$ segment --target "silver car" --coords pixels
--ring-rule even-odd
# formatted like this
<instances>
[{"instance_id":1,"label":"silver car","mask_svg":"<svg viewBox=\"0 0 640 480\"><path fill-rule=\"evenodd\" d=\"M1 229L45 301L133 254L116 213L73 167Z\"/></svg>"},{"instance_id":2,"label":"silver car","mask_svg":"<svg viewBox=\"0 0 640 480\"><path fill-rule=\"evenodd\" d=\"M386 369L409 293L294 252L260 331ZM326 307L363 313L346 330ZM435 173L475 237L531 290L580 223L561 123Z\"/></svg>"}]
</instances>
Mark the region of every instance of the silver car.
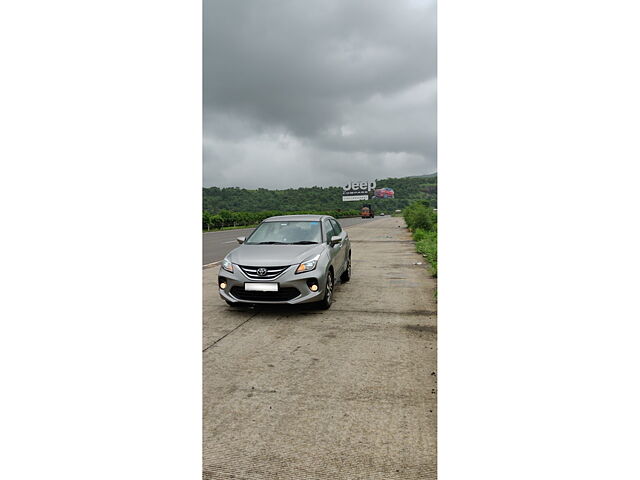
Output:
<instances>
[{"instance_id":1,"label":"silver car","mask_svg":"<svg viewBox=\"0 0 640 480\"><path fill-rule=\"evenodd\" d=\"M351 245L348 235L333 217L324 215L291 215L267 218L247 238L239 236L238 241L241 245L229 253L222 262L218 278L219 294L231 307L243 304L299 304L316 302L320 308L327 309L331 306L336 279L340 278L342 282L349 281L351 274Z\"/></svg>"}]
</instances>

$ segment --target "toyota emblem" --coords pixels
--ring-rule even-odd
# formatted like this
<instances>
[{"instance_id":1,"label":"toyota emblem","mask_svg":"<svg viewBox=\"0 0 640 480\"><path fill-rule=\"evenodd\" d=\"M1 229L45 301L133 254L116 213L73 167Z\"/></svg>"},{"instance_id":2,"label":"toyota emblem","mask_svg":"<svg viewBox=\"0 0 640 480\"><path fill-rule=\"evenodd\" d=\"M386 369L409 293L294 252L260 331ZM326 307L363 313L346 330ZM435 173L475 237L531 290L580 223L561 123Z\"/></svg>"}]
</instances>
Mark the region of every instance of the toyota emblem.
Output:
<instances>
[{"instance_id":1,"label":"toyota emblem","mask_svg":"<svg viewBox=\"0 0 640 480\"><path fill-rule=\"evenodd\" d=\"M264 276L268 273L267 272L266 268L260 268L257 270L257 274L260 276Z\"/></svg>"}]
</instances>

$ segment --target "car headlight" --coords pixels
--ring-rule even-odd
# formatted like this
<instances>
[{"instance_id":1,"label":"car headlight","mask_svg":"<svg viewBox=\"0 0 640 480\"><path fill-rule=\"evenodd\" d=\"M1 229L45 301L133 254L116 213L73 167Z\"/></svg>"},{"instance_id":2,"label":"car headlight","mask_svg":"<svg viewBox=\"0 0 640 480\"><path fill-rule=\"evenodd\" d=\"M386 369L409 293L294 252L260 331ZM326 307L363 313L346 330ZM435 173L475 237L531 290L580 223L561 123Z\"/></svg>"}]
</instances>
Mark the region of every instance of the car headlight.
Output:
<instances>
[{"instance_id":1,"label":"car headlight","mask_svg":"<svg viewBox=\"0 0 640 480\"><path fill-rule=\"evenodd\" d=\"M311 259L304 262L300 263L295 272L296 274L311 271L315 269L320 256L321 255L317 255Z\"/></svg>"},{"instance_id":2,"label":"car headlight","mask_svg":"<svg viewBox=\"0 0 640 480\"><path fill-rule=\"evenodd\" d=\"M221 267L225 270L231 273L233 273L234 270L233 265L227 258L225 258L222 263Z\"/></svg>"}]
</instances>

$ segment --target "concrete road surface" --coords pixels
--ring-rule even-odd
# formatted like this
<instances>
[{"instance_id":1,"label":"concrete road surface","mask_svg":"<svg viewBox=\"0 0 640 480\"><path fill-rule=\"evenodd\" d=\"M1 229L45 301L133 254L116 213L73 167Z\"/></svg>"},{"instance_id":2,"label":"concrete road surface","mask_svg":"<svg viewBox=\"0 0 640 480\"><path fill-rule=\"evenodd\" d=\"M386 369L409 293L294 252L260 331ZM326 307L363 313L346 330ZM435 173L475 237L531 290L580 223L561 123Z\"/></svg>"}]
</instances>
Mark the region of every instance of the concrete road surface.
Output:
<instances>
[{"instance_id":1,"label":"concrete road surface","mask_svg":"<svg viewBox=\"0 0 640 480\"><path fill-rule=\"evenodd\" d=\"M352 240L353 276L350 282L337 286L334 305L328 311L270 306L234 311L218 297L216 287L217 267L203 270L204 307L203 312L203 479L351 479L436 479L436 395L437 387L435 282L417 254L402 219L388 217L352 226L348 231Z\"/></svg>"},{"instance_id":2,"label":"concrete road surface","mask_svg":"<svg viewBox=\"0 0 640 480\"><path fill-rule=\"evenodd\" d=\"M247 236L255 229L250 228L246 229L227 230L203 233L203 265L208 265L222 260L226 254L238 245L236 238L242 236ZM385 217L376 217L373 219L362 219L358 217L356 218L347 218L338 220L343 227L346 227L364 222L374 222L380 218Z\"/></svg>"}]
</instances>

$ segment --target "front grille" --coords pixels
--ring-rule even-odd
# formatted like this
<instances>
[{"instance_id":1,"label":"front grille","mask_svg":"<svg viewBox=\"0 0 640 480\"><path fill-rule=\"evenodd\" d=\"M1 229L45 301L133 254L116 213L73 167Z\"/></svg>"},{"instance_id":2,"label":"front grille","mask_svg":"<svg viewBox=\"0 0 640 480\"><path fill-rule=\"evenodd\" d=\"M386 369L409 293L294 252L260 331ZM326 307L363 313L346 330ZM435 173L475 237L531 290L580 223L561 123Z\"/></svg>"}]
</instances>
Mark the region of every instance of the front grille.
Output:
<instances>
[{"instance_id":1,"label":"front grille","mask_svg":"<svg viewBox=\"0 0 640 480\"><path fill-rule=\"evenodd\" d=\"M300 291L293 287L282 288L275 292L253 291L246 291L243 287L235 286L230 289L230 294L241 300L252 301L286 301L291 300L300 295Z\"/></svg>"},{"instance_id":2,"label":"front grille","mask_svg":"<svg viewBox=\"0 0 640 480\"><path fill-rule=\"evenodd\" d=\"M272 280L276 278L282 274L289 266L269 267L245 266L239 266L242 271L248 278L258 280ZM261 275L258 273L264 269L264 275Z\"/></svg>"}]
</instances>

